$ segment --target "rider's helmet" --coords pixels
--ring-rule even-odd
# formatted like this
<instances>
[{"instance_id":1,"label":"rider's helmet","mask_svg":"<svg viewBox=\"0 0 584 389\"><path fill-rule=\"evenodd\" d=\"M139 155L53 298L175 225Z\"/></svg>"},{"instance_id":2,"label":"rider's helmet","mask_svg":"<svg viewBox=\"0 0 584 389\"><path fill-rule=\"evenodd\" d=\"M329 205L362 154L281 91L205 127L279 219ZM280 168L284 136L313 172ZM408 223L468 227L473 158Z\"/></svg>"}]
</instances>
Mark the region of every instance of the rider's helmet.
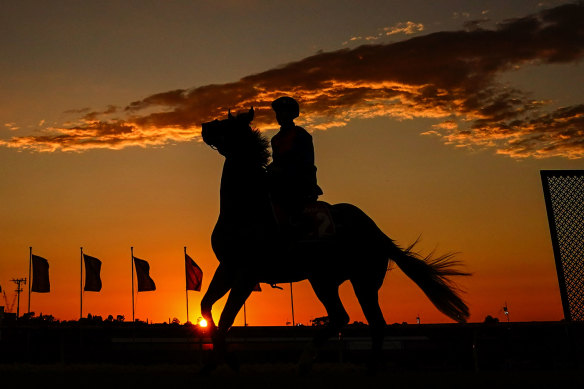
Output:
<instances>
[{"instance_id":1,"label":"rider's helmet","mask_svg":"<svg viewBox=\"0 0 584 389\"><path fill-rule=\"evenodd\" d=\"M299 115L299 104L294 98L286 96L282 96L272 102L272 107L274 111L278 114L283 114L287 116L291 119L296 119Z\"/></svg>"}]
</instances>

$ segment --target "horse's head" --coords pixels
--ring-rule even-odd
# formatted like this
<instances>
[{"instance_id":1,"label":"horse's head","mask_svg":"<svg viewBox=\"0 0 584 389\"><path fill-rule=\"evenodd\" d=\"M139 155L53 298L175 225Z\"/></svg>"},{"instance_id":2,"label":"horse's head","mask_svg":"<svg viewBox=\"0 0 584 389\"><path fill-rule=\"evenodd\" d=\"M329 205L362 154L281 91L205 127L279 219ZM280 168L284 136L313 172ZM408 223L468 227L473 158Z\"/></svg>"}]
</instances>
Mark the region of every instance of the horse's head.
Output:
<instances>
[{"instance_id":1,"label":"horse's head","mask_svg":"<svg viewBox=\"0 0 584 389\"><path fill-rule=\"evenodd\" d=\"M204 142L215 149L220 153L225 156L234 151L244 135L252 131L250 125L254 115L254 111L252 107L248 112L238 114L237 116L233 116L229 111L227 119L210 121L202 124L202 135Z\"/></svg>"},{"instance_id":2,"label":"horse's head","mask_svg":"<svg viewBox=\"0 0 584 389\"><path fill-rule=\"evenodd\" d=\"M268 142L258 131L251 128L250 124L254 117L254 111L252 107L249 111L234 116L229 112L227 118L222 120L215 120L208 122L202 124L202 137L205 143L215 149L226 158L236 156L246 158L265 166L269 159Z\"/></svg>"}]
</instances>

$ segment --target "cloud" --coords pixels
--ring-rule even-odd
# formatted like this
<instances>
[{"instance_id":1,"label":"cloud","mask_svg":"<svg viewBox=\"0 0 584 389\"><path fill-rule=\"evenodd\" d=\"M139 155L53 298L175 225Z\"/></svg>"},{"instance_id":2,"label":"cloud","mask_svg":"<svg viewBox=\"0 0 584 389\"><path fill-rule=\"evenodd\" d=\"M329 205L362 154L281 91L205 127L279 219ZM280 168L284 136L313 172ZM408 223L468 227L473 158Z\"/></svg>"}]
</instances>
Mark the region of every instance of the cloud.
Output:
<instances>
[{"instance_id":1,"label":"cloud","mask_svg":"<svg viewBox=\"0 0 584 389\"><path fill-rule=\"evenodd\" d=\"M378 40L384 37L399 34L403 34L410 35L424 30L424 25L421 23L417 23L410 21L405 22L400 22L390 27L385 27L379 31L376 35L368 36L364 37L360 36L355 36L350 38L349 41L343 42L343 45L362 40L369 41L373 41Z\"/></svg>"},{"instance_id":2,"label":"cloud","mask_svg":"<svg viewBox=\"0 0 584 389\"><path fill-rule=\"evenodd\" d=\"M467 30L476 30L481 28L481 24L483 24L489 22L490 20L486 18L483 18L479 19L471 20L464 22L463 27Z\"/></svg>"},{"instance_id":3,"label":"cloud","mask_svg":"<svg viewBox=\"0 0 584 389\"><path fill-rule=\"evenodd\" d=\"M487 126L477 125L470 131L451 132L444 136L448 143L453 143L459 146L497 146L497 153L519 158L533 157L539 158L558 156L574 159L584 158L584 104L560 108L554 111L525 119L519 119L511 123L500 122L496 123L491 123Z\"/></svg>"},{"instance_id":4,"label":"cloud","mask_svg":"<svg viewBox=\"0 0 584 389\"><path fill-rule=\"evenodd\" d=\"M12 122L8 123L4 123L4 126L10 130L13 131L19 130L20 128L16 123Z\"/></svg>"},{"instance_id":5,"label":"cloud","mask_svg":"<svg viewBox=\"0 0 584 389\"><path fill-rule=\"evenodd\" d=\"M416 23L410 21L403 23L399 23L392 27L388 27L384 28L385 36L393 35L401 33L408 35L423 31L424 27L422 23Z\"/></svg>"},{"instance_id":6,"label":"cloud","mask_svg":"<svg viewBox=\"0 0 584 389\"><path fill-rule=\"evenodd\" d=\"M64 113L69 114L77 114L89 112L91 111L91 108L87 107L83 108L77 109L71 109L64 111Z\"/></svg>"},{"instance_id":7,"label":"cloud","mask_svg":"<svg viewBox=\"0 0 584 389\"><path fill-rule=\"evenodd\" d=\"M89 149L110 149L117 150L132 146L148 147L164 145L171 141L181 142L191 140L201 132L189 128L165 127L149 128L136 126L129 121L113 120L107 122L95 120L96 121L84 121L82 125L64 128L52 128L45 134L28 136L14 137L9 141L0 141L0 145L12 148L24 149L43 152L64 151L81 151Z\"/></svg>"},{"instance_id":8,"label":"cloud","mask_svg":"<svg viewBox=\"0 0 584 389\"><path fill-rule=\"evenodd\" d=\"M492 29L477 28L469 30L439 32L420 36L394 43L362 46L321 53L229 83L208 85L158 93L130 103L124 109L111 106L101 111L83 110L75 123L46 129L38 135L16 137L0 142L1 146L40 151L72 150L77 151L95 148L119 149L130 146L145 147L200 139L200 123L225 115L228 109L235 111L247 109L252 105L256 110L255 126L261 129L275 128L274 118L270 108L271 101L282 94L294 95L301 103L302 115L297 123L311 129L326 129L346 125L351 119L381 117L389 117L401 120L424 117L436 119L437 124L425 133L439 137L447 144L463 147L495 148L496 152L516 158L559 156L569 158L584 158L584 142L583 105L552 109L548 102L531 98L529 93L497 82L498 75L522 67L576 62L584 57L584 2L560 6L521 18L504 21Z\"/></svg>"}]
</instances>

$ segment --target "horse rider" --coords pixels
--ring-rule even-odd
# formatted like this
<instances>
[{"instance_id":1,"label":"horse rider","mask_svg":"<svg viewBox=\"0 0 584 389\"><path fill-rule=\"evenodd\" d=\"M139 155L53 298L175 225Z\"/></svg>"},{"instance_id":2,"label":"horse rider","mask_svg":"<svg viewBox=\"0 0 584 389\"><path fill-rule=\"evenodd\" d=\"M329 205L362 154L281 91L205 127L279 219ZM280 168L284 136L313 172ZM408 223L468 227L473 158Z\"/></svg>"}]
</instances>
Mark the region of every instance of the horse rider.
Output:
<instances>
[{"instance_id":1,"label":"horse rider","mask_svg":"<svg viewBox=\"0 0 584 389\"><path fill-rule=\"evenodd\" d=\"M316 170L312 137L304 128L295 125L294 121L299 115L299 105L296 100L288 96L282 96L272 102L272 107L275 112L277 121L280 126L279 132L271 138L272 154L272 162L268 167L272 201L277 220L283 226L296 224L306 206L317 201L319 195L323 194L321 188L317 185Z\"/></svg>"}]
</instances>

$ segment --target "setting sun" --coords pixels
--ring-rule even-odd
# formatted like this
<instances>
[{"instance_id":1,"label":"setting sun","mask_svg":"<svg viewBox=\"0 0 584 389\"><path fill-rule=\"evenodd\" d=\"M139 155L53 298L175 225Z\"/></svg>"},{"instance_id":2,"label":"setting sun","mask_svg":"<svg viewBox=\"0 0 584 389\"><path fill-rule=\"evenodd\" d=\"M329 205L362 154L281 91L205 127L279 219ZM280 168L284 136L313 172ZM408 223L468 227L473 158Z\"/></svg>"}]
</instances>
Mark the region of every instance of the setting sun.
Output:
<instances>
[{"instance_id":1,"label":"setting sun","mask_svg":"<svg viewBox=\"0 0 584 389\"><path fill-rule=\"evenodd\" d=\"M202 319L199 323L198 325L203 328L207 327L207 321L204 319Z\"/></svg>"}]
</instances>

